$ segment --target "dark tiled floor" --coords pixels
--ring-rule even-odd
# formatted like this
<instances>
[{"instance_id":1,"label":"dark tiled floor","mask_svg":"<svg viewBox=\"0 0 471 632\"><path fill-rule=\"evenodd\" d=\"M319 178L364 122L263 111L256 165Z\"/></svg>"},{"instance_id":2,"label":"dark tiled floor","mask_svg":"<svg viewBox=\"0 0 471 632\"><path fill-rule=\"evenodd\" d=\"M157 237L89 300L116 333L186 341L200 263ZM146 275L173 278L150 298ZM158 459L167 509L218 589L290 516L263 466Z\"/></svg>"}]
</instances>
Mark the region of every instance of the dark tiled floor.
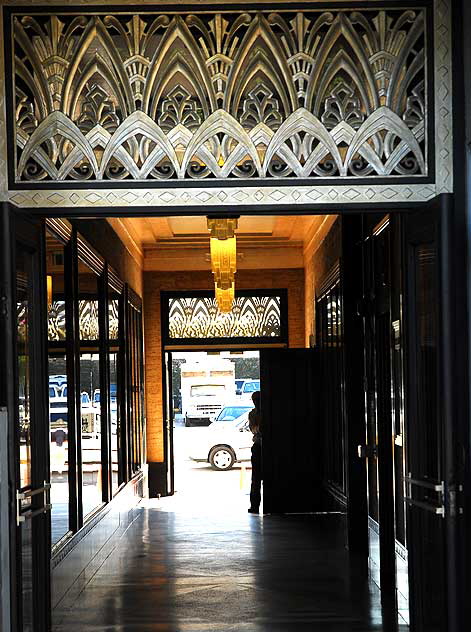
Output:
<instances>
[{"instance_id":1,"label":"dark tiled floor","mask_svg":"<svg viewBox=\"0 0 471 632\"><path fill-rule=\"evenodd\" d=\"M53 629L57 632L290 632L367 632L391 629L382 625L378 591L349 567L348 556L343 545L342 516L267 516L262 518L240 513L214 513L205 517L189 512L174 512L169 504L163 509L144 508L98 571L85 586L67 617ZM55 613L55 622L59 621L65 613Z\"/></svg>"}]
</instances>

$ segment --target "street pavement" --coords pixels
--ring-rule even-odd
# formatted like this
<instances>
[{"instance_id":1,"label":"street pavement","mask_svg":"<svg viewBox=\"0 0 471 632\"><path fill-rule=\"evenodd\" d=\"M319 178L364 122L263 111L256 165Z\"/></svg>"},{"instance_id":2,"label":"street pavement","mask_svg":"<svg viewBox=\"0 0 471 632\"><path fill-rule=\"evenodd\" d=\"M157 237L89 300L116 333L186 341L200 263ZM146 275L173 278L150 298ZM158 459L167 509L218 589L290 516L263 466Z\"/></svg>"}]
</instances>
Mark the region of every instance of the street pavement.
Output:
<instances>
[{"instance_id":1,"label":"street pavement","mask_svg":"<svg viewBox=\"0 0 471 632\"><path fill-rule=\"evenodd\" d=\"M200 513L203 506L207 512L246 513L249 506L249 497L251 477L250 463L236 463L230 471L216 471L207 463L196 463L189 458L192 444L198 437L198 433L207 431L207 427L183 427L181 420L177 419L174 428L175 496L172 503L173 508L176 502L179 510Z\"/></svg>"}]
</instances>

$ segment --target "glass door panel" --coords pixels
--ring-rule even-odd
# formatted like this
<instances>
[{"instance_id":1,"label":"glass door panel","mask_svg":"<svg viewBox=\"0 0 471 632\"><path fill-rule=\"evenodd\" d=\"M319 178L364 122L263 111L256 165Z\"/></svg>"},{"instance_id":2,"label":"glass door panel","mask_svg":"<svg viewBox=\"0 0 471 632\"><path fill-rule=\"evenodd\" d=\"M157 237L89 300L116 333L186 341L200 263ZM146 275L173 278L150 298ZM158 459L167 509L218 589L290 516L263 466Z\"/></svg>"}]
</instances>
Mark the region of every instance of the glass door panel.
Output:
<instances>
[{"instance_id":1,"label":"glass door panel","mask_svg":"<svg viewBox=\"0 0 471 632\"><path fill-rule=\"evenodd\" d=\"M68 429L67 360L65 349L66 335L66 320L64 278L64 245L47 230L46 240L47 303L48 315L48 375L49 421L50 466L51 486L51 545L55 545L70 531L69 508L69 444Z\"/></svg>"},{"instance_id":2,"label":"glass door panel","mask_svg":"<svg viewBox=\"0 0 471 632\"><path fill-rule=\"evenodd\" d=\"M443 463L444 453L444 401L441 348L442 342L440 276L440 225L434 212L426 211L407 216L405 223L405 244L407 260L406 294L408 346L407 361L407 465L406 490L410 601L410 623L413 630L419 632L440 632L447 629L447 538L451 531L447 527L448 517L445 512L445 483L448 473Z\"/></svg>"},{"instance_id":3,"label":"glass door panel","mask_svg":"<svg viewBox=\"0 0 471 632\"><path fill-rule=\"evenodd\" d=\"M118 361L119 355L118 350L111 348L109 355L110 391L109 396L110 420L111 444L111 465L112 487L112 493L114 494L123 480L122 475L122 465L120 461L120 430L121 426L120 422L119 405L118 368Z\"/></svg>"},{"instance_id":4,"label":"glass door panel","mask_svg":"<svg viewBox=\"0 0 471 632\"><path fill-rule=\"evenodd\" d=\"M111 444L111 474L112 496L116 493L120 485L124 481L123 466L121 455L121 417L120 413L121 389L119 366L120 358L119 346L120 342L120 311L119 304L120 298L110 286L108 289L108 338L109 395L110 434Z\"/></svg>"},{"instance_id":5,"label":"glass door panel","mask_svg":"<svg viewBox=\"0 0 471 632\"><path fill-rule=\"evenodd\" d=\"M79 260L79 306L80 354L80 393L81 431L82 489L83 517L85 517L103 504L103 487L101 421L100 362L99 345L100 334L98 300L98 276L83 262Z\"/></svg>"},{"instance_id":6,"label":"glass door panel","mask_svg":"<svg viewBox=\"0 0 471 632\"><path fill-rule=\"evenodd\" d=\"M48 426L44 373L46 358L44 343L45 321L42 311L45 302L41 292L41 267L40 225L18 220L15 247L15 275L14 302L16 309L16 322L14 321L13 349L15 384L15 407L12 427L15 446L15 462L14 479L16 512L12 515L16 528L16 538L15 575L17 580L14 590L16 605L15 615L16 619L15 629L19 632L41 632L46 629L49 613L49 558L50 550L48 525L49 495L49 476L44 448L47 444Z\"/></svg>"},{"instance_id":7,"label":"glass door panel","mask_svg":"<svg viewBox=\"0 0 471 632\"><path fill-rule=\"evenodd\" d=\"M31 277L31 255L23 249L18 249L16 259L17 352L18 396L18 425L17 429L18 445L18 462L19 466L18 513L26 514L32 510L31 500L32 482L31 401L31 352L30 348L31 330L30 325L32 304ZM33 553L32 520L18 520L21 533L21 606L22 632L33 630Z\"/></svg>"}]
</instances>

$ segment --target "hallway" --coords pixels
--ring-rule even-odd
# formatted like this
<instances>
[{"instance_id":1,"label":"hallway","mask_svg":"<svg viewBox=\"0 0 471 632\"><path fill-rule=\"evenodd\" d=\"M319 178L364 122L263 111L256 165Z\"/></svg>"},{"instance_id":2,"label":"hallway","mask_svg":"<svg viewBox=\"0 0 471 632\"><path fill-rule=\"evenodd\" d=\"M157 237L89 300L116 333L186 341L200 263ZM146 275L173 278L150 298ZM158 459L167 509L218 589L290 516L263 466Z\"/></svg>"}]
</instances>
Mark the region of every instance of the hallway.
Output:
<instances>
[{"instance_id":1,"label":"hallway","mask_svg":"<svg viewBox=\"0 0 471 632\"><path fill-rule=\"evenodd\" d=\"M117 545L112 545L100 568L84 584L68 616L58 608L53 615L55 632L117 631L122 632L240 632L244 631L271 632L298 630L326 632L365 632L382 629L378 590L372 584L368 590L353 572L349 578L348 555L343 546L343 517L338 515L292 516L252 516L241 512L239 507L222 513L216 508L203 515L192 507L177 506L176 497L142 502L134 520Z\"/></svg>"}]
</instances>

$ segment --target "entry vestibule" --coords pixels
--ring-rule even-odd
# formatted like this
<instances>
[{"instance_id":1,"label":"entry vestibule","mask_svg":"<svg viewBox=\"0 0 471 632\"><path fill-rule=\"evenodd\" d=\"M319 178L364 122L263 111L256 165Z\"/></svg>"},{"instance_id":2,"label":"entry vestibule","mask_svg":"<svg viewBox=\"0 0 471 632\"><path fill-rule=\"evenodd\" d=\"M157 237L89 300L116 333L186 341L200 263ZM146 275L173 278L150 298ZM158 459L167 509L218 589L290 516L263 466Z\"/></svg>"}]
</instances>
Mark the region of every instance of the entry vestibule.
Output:
<instances>
[{"instance_id":1,"label":"entry vestibule","mask_svg":"<svg viewBox=\"0 0 471 632\"><path fill-rule=\"evenodd\" d=\"M413 232L415 214L410 213L370 216L347 216L332 222L322 241L312 255L313 259L302 275L294 269L273 275L280 286L285 279L288 299L286 318L292 318L293 322L286 328L289 334L288 343L291 347L292 332L304 332L304 338L298 338L300 348L307 338L313 347L311 351L305 350L306 354L317 354L317 368L309 369L312 373L303 388L297 379L288 390L295 398L290 402L280 388L272 385L288 378L274 377L267 368L265 372L265 384L273 383L265 389L265 410L270 410L269 415L274 421L278 413L283 432L291 410L295 410L294 401L309 390L309 379L313 382L317 408L324 422L326 434L316 439L307 434L308 425L301 433L301 441L309 436L312 441L325 447L325 460L316 459L316 463L320 468L315 486L321 489L325 504L315 507L297 506L286 504L293 485L285 479L285 492L280 494L282 480L277 482L275 497L272 492L273 512L319 510L347 512L349 547L352 553L360 553L366 562L368 553L364 545L369 542L370 550L369 556L372 572L379 561L380 572L377 581L382 590L383 606L396 611L396 595L405 590L404 583L399 582L399 573L408 572L400 568L397 553L398 543L402 544L406 552L401 559L414 559L415 564L429 554L427 547L433 542L434 557L432 562L437 565L436 574L427 576L426 581L420 576L422 567L410 565L409 576L412 580L409 603L405 604L403 598L409 596L401 593L400 621L404 621L408 608L414 629L441 629L446 609L435 601L436 608L419 609L418 605L424 599L423 588L429 594L433 591L443 594L444 586L431 586L428 581L443 580L443 558L438 555L439 550L445 555L447 543L443 538L442 525L447 524L438 511L431 515L427 523L429 539L422 541L424 512L430 512L429 507L440 509L440 491L432 489L438 493L436 497L425 496L411 487L420 482L419 473L414 476L414 467L418 466L422 454L420 446L413 443L414 437L408 439L407 422L410 406L419 406L408 395L410 387L402 375L413 375L407 368L409 362L421 362L427 357L427 370L419 367L413 374L426 381L426 389L432 388L432 379L438 379L438 366L430 370L430 355L439 340L431 338L431 332L437 332L438 308L440 304L437 284L433 285L432 280L438 276L436 271L439 264L436 246L436 231L441 220L438 212L432 208L427 215L420 217L420 227L426 226L425 221L429 221L429 230L417 233ZM119 278L97 251L93 257L86 258L85 241L77 250L83 259L76 258L76 294L88 318L93 317L94 307L89 305L98 296L98 320L80 338L80 356L72 354L72 369L65 364L64 370L67 378L71 370L76 372L77 387L73 405L80 411L81 434L75 430L76 426L68 422L72 427L68 447L74 442L72 433L76 433L76 443L91 440L82 433L91 434L84 424L84 409L83 394L87 393L92 400L98 391L101 410L105 410L100 423L108 416L107 428L100 433L101 502L106 503L105 494L116 495L115 501L122 500L134 492L124 488L116 494L122 477L127 475L132 485L138 489L142 475L132 470L139 461L139 447L146 434L142 426L132 425L134 419L139 419L142 394L135 385L141 383L143 373L139 355L140 341L139 301L119 282ZM77 536L71 538L69 544L63 543L62 551L66 552L80 546L80 539L84 539L84 547L93 537L95 522L114 532L112 526L107 526L102 506L95 515L90 516L82 509L82 527L76 527ZM57 269L50 267L46 272L52 272L52 300L48 297L45 277L41 283L44 304L51 306L61 301L66 292L67 282L61 287ZM79 451L75 446L76 454L75 476L81 477L86 470L90 477L94 491L98 489L91 465L97 461L87 460L83 448ZM365 368L373 373L366 373L368 388L366 392L372 394L372 399L379 408L369 407L361 413L361 398L365 392L362 385L361 393L352 391L359 376L363 383ZM50 240L53 233L56 241L67 253L67 242L63 235L67 222L55 225L49 221L47 229ZM113 415L112 363L116 362L118 367L121 360L127 370L119 369L116 378L116 410L123 415L118 418ZM153 273L143 273L145 327L155 327L155 323L148 324L153 311L146 312L146 297L151 300L151 293L155 290L146 289L146 275L150 278ZM153 373L156 359L146 346L147 384L149 389L149 374L154 382L163 378ZM302 370L297 361L290 372L282 350L275 352L282 355L271 365L278 371L283 364L293 379L295 366L299 368L304 376L310 376L307 370ZM398 449L408 445L418 450L417 461L413 463L398 455ZM260 271L258 278L250 272L240 275L241 285L249 282L255 286L261 279L270 277ZM59 359L69 347L61 348L50 340L49 345L50 362ZM171 477L169 470L171 466L169 445L163 442L163 463L168 481ZM53 561L53 573L59 577L61 565L67 564L67 556L62 560L61 545L57 550L58 554ZM54 478L60 472L54 469L53 460L57 466L58 456L51 453L52 488L49 492L54 510ZM357 448L364 440L353 445L355 434L359 437L369 432L362 459L358 457ZM312 307L316 320L307 322L304 305L307 301L314 301ZM370 431L371 423L386 422L386 410L390 418L381 433ZM387 497L380 487L387 488L388 480L392 480L397 495ZM430 443L429 455L434 448L437 463L444 457L442 451L436 443ZM416 340L415 355L410 358L404 340ZM79 367L81 363L87 362L86 372L89 376L86 390ZM80 266L86 261L95 269L82 267L86 282L80 290ZM128 332L123 350L120 329L127 320ZM389 339L391 354L390 358L384 351L378 352L379 346ZM373 504L373 485L383 511L381 515ZM425 472L425 481L430 484L441 485L432 475ZM192 274L181 275L187 292L192 293L188 281ZM412 309L420 309L422 316L418 319L408 317ZM64 591L53 594L53 603L59 604L64 595ZM128 400L124 412L120 400L125 387ZM80 518L80 510L69 515L69 525ZM99 332L108 330L108 337L91 337L94 329ZM114 511L118 511L117 502L111 501L109 515L111 520ZM91 288L90 279L102 281L96 292ZM361 351L358 355L349 353L351 345L359 345ZM99 369L98 376L94 376L94 353L98 356L97 362ZM280 434L279 447L286 448L287 437ZM371 273L354 275L355 265ZM162 410L162 427L160 436L165 439L165 417ZM398 464L406 464L409 479L398 468ZM398 295L402 296L402 314L397 313ZM57 364L53 374L56 381L62 376ZM71 265L68 253L63 255L63 266ZM356 477L364 476L364 487L354 482ZM93 505L92 509L98 509L92 495L88 494L87 498ZM275 455L279 449L275 440L270 452ZM380 375L386 384L392 383L390 392L379 380ZM398 447L388 453L387 446L392 442ZM381 372L385 366L390 368L391 373L385 376ZM61 267L61 258L56 256L54 260L56 267ZM78 324L86 317L78 309ZM78 487L77 496L88 491L82 482L82 492ZM193 271L199 284L203 273ZM274 473L278 470L275 457L271 467ZM289 309L299 309L301 320ZM375 549L375 536L380 554L378 558ZM101 392L109 394L102 404ZM298 413L307 422L308 413ZM146 443L150 444L149 429L148 424ZM350 413L349 404L353 401L354 413ZM295 393L295 383L299 383L300 391ZM368 488L370 492L368 508L366 502ZM400 494L407 495L405 506ZM101 313L105 320L100 320L100 301L102 301ZM415 333L414 327L419 327L419 339ZM275 394L284 395L280 401L276 399ZM57 434L53 438L58 449L65 446L57 446ZM62 321L60 317L53 321L56 325ZM119 429L115 434L113 427L114 422ZM158 297L165 296L159 287ZM395 441L402 437L403 445ZM278 504L280 498L284 498L282 506ZM107 270L108 280L102 275ZM406 508L405 514L397 509ZM355 379L351 379L353 369L355 373ZM130 386L123 387L127 379ZM42 520L47 524L41 514L37 515ZM122 297L127 294L127 304ZM389 404L384 400L390 395ZM50 250L59 253L57 247ZM55 327L53 331L60 331L60 327ZM88 252L93 253L94 249L88 248ZM66 322L70 322L65 311ZM314 278L314 284L307 288ZM99 287L105 290L103 296ZM128 419L127 426L122 419ZM126 440L128 448L123 449ZM117 309L113 301L118 301ZM117 437L113 445L113 435ZM376 479L372 474L376 470ZM57 229L60 225L61 235ZM74 306L71 311L76 313ZM360 467L363 473L359 475Z\"/></svg>"},{"instance_id":2,"label":"entry vestibule","mask_svg":"<svg viewBox=\"0 0 471 632\"><path fill-rule=\"evenodd\" d=\"M0 290L0 501L0 626L9 632L58 632L71 624L148 626L244 628L231 606L255 596L245 618L276 630L312 625L419 632L461 632L471 627L471 588L468 259L469 201L470 6L462 0L307 2L247 2L133 6L124 0L61 4L60 0L0 0L0 199L2 204ZM218 521L209 547L207 518L182 516L173 489L171 403L167 393L169 342L162 313L165 292L213 294L205 218L241 215L236 289L241 293L284 291L287 296L286 349L263 349L264 410L274 421L266 436L267 498L272 511L325 509L329 516L270 516L252 524L243 517ZM219 587L197 576L203 567L234 592L220 591L228 605L223 620L213 607ZM242 555L229 555L230 575L217 557L216 543L242 546ZM302 470L317 494L295 498L293 476ZM369 588L374 596L374 618L349 605ZM312 612L312 603L326 584L337 589L316 601L323 613ZM185 560L196 573L187 584L180 573ZM108 577L124 565L116 592ZM205 566L191 547L212 558ZM346 616L334 618L335 602ZM289 588L305 582L298 596Z\"/></svg>"}]
</instances>

